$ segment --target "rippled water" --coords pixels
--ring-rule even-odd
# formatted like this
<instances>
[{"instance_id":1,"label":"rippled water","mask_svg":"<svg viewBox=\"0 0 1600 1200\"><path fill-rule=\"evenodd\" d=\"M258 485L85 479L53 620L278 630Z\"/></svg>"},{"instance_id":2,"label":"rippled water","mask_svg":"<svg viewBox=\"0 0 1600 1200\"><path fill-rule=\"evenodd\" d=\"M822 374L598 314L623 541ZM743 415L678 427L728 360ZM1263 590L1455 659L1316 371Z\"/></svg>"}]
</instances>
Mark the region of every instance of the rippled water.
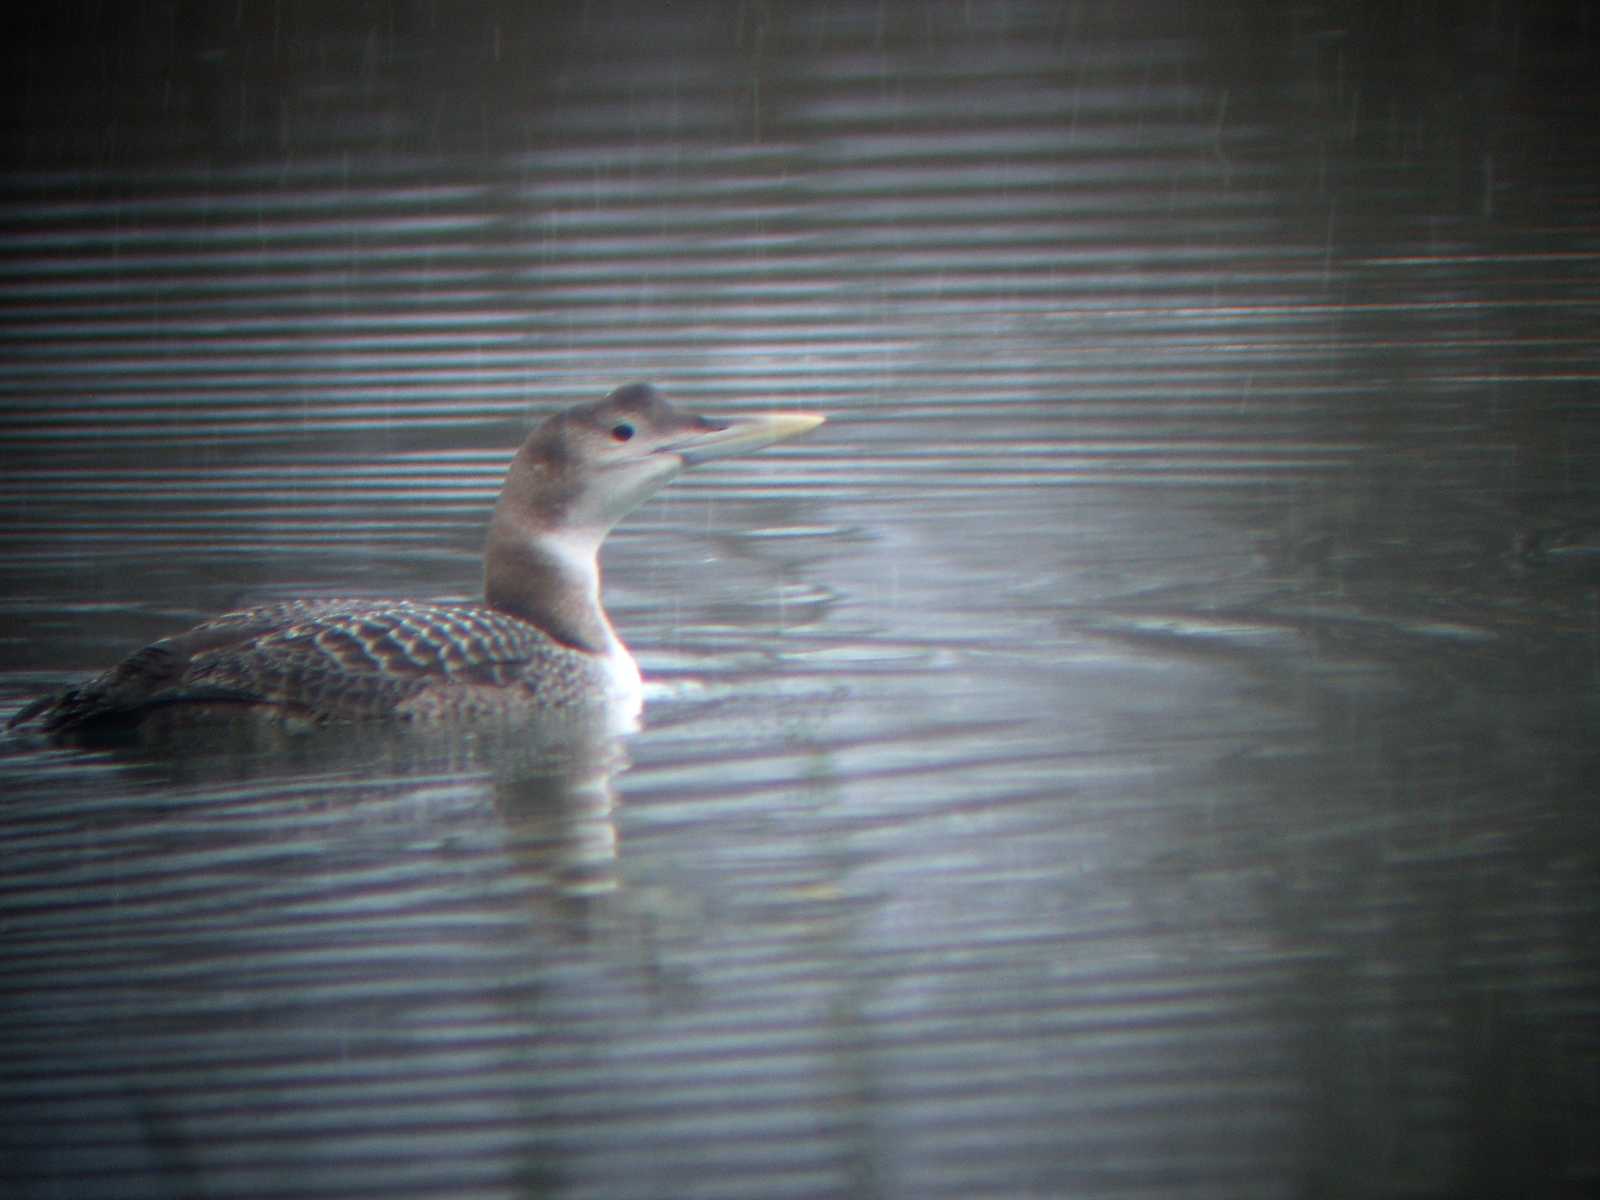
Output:
<instances>
[{"instance_id":1,"label":"rippled water","mask_svg":"<svg viewBox=\"0 0 1600 1200\"><path fill-rule=\"evenodd\" d=\"M19 1196L1573 1196L1597 1186L1596 728L1600 710L1595 24L1581 9L1368 12L1348 5L844 5L227 7L52 9L11 49L0 243L0 714L217 610L291 594L474 597L483 525L509 455L536 416L640 377L703 409L816 408L831 422L806 439L689 474L622 525L605 549L608 607L654 681L645 729L621 747L490 731L238 731L108 753L11 740L0 747L0 1178Z\"/></svg>"}]
</instances>

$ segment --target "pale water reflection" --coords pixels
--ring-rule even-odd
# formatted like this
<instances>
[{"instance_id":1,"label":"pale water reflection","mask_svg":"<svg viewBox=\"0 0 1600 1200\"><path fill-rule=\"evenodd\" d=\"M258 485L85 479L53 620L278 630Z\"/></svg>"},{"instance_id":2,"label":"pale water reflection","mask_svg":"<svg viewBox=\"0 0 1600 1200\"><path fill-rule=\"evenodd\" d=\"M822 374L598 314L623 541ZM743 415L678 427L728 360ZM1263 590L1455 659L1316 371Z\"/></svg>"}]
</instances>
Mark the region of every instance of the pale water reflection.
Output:
<instances>
[{"instance_id":1,"label":"pale water reflection","mask_svg":"<svg viewBox=\"0 0 1600 1200\"><path fill-rule=\"evenodd\" d=\"M818 409L831 420L811 438L683 479L620 527L606 550L608 608L655 682L644 731L621 742L360 730L92 753L12 740L0 749L0 1178L20 1196L1570 1196L1594 1190L1600 882L1595 791L1600 664L1594 81L1581 30L1556 11L1473 10L1454 23L1333 6L845 5L754 10L488 6L472 16L396 4L358 27L278 8L156 30L114 10L90 28L40 26L15 81L3 210L0 712L215 611L297 593L473 597L484 520L505 463L533 416L646 376L692 407ZM102 74L60 69L85 37L102 49Z\"/></svg>"}]
</instances>

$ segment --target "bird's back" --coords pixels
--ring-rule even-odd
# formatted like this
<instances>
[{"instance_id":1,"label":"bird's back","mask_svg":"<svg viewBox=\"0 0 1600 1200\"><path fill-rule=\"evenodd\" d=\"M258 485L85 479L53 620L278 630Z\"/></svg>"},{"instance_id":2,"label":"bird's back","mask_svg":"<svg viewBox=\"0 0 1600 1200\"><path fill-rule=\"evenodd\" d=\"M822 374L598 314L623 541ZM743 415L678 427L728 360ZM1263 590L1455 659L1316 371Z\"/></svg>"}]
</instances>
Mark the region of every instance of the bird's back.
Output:
<instances>
[{"instance_id":1,"label":"bird's back","mask_svg":"<svg viewBox=\"0 0 1600 1200\"><path fill-rule=\"evenodd\" d=\"M22 710L11 724L53 732L137 722L154 709L180 706L193 713L257 713L303 720L359 720L384 717L427 719L575 708L609 697L614 672L595 656L564 646L530 623L487 607L434 605L402 601L327 599L294 601L230 613L147 646L86 683Z\"/></svg>"}]
</instances>

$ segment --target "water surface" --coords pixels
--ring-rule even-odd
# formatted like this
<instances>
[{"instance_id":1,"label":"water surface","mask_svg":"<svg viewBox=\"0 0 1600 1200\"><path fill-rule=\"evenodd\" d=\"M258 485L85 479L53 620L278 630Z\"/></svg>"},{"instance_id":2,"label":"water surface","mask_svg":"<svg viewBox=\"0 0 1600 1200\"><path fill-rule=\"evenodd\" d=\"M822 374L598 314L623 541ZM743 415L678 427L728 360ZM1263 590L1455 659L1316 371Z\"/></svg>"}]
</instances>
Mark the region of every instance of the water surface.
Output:
<instances>
[{"instance_id":1,"label":"water surface","mask_svg":"<svg viewBox=\"0 0 1600 1200\"><path fill-rule=\"evenodd\" d=\"M1596 1186L1596 757L1600 662L1594 28L1578 8L1433 17L1338 6L1002 5L548 7L206 8L177 24L138 7L35 16L8 75L10 172L0 188L1 713L222 608L294 594L475 597L483 525L509 455L538 415L639 377L706 411L815 408L831 422L809 438L689 474L620 527L604 552L609 609L655 683L644 730L621 745L538 745L498 731L247 733L113 754L10 741L0 750L1 1176L21 1196L1571 1196Z\"/></svg>"}]
</instances>

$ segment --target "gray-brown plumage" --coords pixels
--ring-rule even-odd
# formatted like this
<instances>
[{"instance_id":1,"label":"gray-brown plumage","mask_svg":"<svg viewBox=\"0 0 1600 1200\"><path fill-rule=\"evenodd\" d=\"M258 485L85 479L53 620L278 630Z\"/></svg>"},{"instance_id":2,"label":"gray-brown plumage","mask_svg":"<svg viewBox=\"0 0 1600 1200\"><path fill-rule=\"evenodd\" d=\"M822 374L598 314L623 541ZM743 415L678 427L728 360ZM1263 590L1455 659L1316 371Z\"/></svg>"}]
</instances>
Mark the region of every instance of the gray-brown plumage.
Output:
<instances>
[{"instance_id":1,"label":"gray-brown plumage","mask_svg":"<svg viewBox=\"0 0 1600 1200\"><path fill-rule=\"evenodd\" d=\"M493 515L485 555L485 604L449 606L397 601L326 599L287 602L228 614L145 647L104 673L58 696L39 700L12 717L10 725L54 733L138 722L153 710L179 708L195 715L249 712L306 720L437 719L599 707L626 723L639 712L641 688L637 667L601 606L597 550L616 522L687 467L701 461L746 452L815 427L822 417L792 413L714 420L679 412L647 384L635 384L550 417L531 433L512 463Z\"/></svg>"}]
</instances>

